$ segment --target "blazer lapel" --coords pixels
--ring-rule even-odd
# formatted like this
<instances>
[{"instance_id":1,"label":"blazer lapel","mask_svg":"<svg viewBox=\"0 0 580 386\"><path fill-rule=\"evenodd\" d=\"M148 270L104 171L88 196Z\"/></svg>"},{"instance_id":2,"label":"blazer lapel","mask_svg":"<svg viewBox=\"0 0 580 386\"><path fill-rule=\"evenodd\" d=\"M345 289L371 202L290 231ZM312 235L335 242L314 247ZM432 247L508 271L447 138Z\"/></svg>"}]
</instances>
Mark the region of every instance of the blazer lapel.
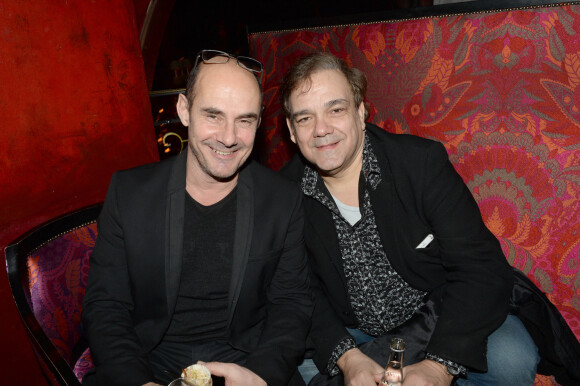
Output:
<instances>
[{"instance_id":1,"label":"blazer lapel","mask_svg":"<svg viewBox=\"0 0 580 386\"><path fill-rule=\"evenodd\" d=\"M313 232L313 243L318 243L322 244L328 258L332 263L336 270L343 284L344 288L347 288L347 284L342 261L342 255L340 250L338 237L335 230L335 225L330 212L326 207L316 200L312 198L308 198L304 200L305 212L309 214L305 218L310 222L311 226L308 232ZM309 235L305 235L305 238L309 238Z\"/></svg>"},{"instance_id":2,"label":"blazer lapel","mask_svg":"<svg viewBox=\"0 0 580 386\"><path fill-rule=\"evenodd\" d=\"M232 266L232 273L229 292L228 326L231 324L241 289L250 251L254 220L254 198L253 191L254 187L252 182L250 164L240 172L237 187L237 198L236 225L234 237L233 257Z\"/></svg>"},{"instance_id":3,"label":"blazer lapel","mask_svg":"<svg viewBox=\"0 0 580 386\"><path fill-rule=\"evenodd\" d=\"M397 218L395 206L397 202L397 196L389 163L388 158L384 153L384 144L378 141L374 136L370 135L369 138L378 161L381 174L381 181L374 192L370 192L371 203L374 214L377 227L383 247L387 253L387 257L397 272L401 272L400 268L402 263L397 257L402 255L398 242L397 221L401 220Z\"/></svg>"},{"instance_id":4,"label":"blazer lapel","mask_svg":"<svg viewBox=\"0 0 580 386\"><path fill-rule=\"evenodd\" d=\"M184 218L185 196L186 192L185 187L185 175L187 156L187 150L178 155L170 176L168 186L168 193L166 205L165 232L165 269L166 290L167 300L168 314L172 315L178 295L180 281L182 260Z\"/></svg>"},{"instance_id":5,"label":"blazer lapel","mask_svg":"<svg viewBox=\"0 0 580 386\"><path fill-rule=\"evenodd\" d=\"M375 192L371 194L371 202L377 227L383 247L387 253L388 260L393 264L392 257L401 255L398 253L394 254L388 253L395 248L398 248L395 235L397 234L395 227L396 216L393 215L394 211L394 188L389 173L384 173L381 169L381 182L377 187ZM395 266L399 263L395 261Z\"/></svg>"}]
</instances>

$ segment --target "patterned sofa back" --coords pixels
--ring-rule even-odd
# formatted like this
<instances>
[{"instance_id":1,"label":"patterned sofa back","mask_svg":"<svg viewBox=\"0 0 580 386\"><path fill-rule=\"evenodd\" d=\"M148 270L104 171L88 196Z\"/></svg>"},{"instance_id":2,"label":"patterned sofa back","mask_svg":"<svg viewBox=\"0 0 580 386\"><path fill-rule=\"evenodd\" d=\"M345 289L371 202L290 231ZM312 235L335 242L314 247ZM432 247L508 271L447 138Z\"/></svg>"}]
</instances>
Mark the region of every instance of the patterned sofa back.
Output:
<instances>
[{"instance_id":1,"label":"patterned sofa back","mask_svg":"<svg viewBox=\"0 0 580 386\"><path fill-rule=\"evenodd\" d=\"M82 341L83 333L81 323L82 300L84 296L87 282L89 267L89 258L94 246L97 234L97 226L95 222L77 228L57 237L30 254L27 259L29 287L25 293L31 309L47 336L72 368L86 347L86 342Z\"/></svg>"},{"instance_id":2,"label":"patterned sofa back","mask_svg":"<svg viewBox=\"0 0 580 386\"><path fill-rule=\"evenodd\" d=\"M40 225L6 247L6 265L12 293L33 347L40 360L43 371L52 384L78 384L83 375L93 366L90 351L84 335L81 321L82 301L85 294L89 268L89 258L94 248L97 235L97 226L96 221L101 209L102 204L95 204L63 215Z\"/></svg>"},{"instance_id":3,"label":"patterned sofa back","mask_svg":"<svg viewBox=\"0 0 580 386\"><path fill-rule=\"evenodd\" d=\"M538 285L558 308L576 336L580 338L580 200L580 21L580 6L577 2L488 11L470 12L400 20L347 23L319 27L291 28L280 31L253 31L249 34L250 54L265 64L263 135L256 143L263 162L277 171L296 151L289 138L278 94L279 85L283 75L297 58L311 51L326 51L345 59L367 75L369 86L367 100L371 106L369 120L390 132L412 134L437 140L445 145L451 161L476 199L486 224L499 240L508 261L520 269Z\"/></svg>"}]
</instances>

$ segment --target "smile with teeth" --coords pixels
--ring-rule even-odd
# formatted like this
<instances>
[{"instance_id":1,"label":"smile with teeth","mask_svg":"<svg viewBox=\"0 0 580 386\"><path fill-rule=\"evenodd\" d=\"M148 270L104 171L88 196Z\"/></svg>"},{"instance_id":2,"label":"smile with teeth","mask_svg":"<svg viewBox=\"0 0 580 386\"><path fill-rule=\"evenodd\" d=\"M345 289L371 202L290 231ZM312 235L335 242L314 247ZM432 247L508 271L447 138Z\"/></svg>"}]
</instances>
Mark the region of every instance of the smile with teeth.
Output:
<instances>
[{"instance_id":1,"label":"smile with teeth","mask_svg":"<svg viewBox=\"0 0 580 386\"><path fill-rule=\"evenodd\" d=\"M234 151L226 152L225 152L215 149L212 148L212 149L216 154L224 156L230 155L234 153Z\"/></svg>"}]
</instances>

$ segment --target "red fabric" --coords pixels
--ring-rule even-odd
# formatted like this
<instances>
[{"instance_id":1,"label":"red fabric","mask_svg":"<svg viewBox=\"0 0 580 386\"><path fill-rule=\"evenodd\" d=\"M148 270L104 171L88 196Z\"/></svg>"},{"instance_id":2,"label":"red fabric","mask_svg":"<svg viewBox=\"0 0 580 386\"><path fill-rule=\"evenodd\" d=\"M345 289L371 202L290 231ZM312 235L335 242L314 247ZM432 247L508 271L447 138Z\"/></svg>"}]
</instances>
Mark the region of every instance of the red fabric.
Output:
<instances>
[{"instance_id":1,"label":"red fabric","mask_svg":"<svg viewBox=\"0 0 580 386\"><path fill-rule=\"evenodd\" d=\"M437 140L445 145L451 161L477 200L486 224L499 240L508 261L525 272L547 295L560 311L576 335L580 338L580 204L578 197L580 190L580 15L579 4L531 9L354 25L250 34L251 54L265 64L265 111L262 126L263 162L278 170L296 150L290 141L279 101L278 88L282 77L294 60L306 53L318 50L327 51L345 59L367 75L369 83L368 100L371 106L370 121L393 133L408 133Z\"/></svg>"},{"instance_id":2,"label":"red fabric","mask_svg":"<svg viewBox=\"0 0 580 386\"><path fill-rule=\"evenodd\" d=\"M52 218L104 200L110 177L114 171L152 162L159 159L149 100L143 59L139 42L139 26L143 22L135 18L135 10L141 16L150 1L132 0L100 1L72 0L62 1L46 0L24 1L0 0L0 23L2 30L0 41L0 114L4 122L0 145L0 260L4 260L4 247L29 230ZM43 379L12 297L6 271L0 274L0 306L2 310L2 328L0 332L1 383L6 385L25 384L42 384Z\"/></svg>"}]
</instances>

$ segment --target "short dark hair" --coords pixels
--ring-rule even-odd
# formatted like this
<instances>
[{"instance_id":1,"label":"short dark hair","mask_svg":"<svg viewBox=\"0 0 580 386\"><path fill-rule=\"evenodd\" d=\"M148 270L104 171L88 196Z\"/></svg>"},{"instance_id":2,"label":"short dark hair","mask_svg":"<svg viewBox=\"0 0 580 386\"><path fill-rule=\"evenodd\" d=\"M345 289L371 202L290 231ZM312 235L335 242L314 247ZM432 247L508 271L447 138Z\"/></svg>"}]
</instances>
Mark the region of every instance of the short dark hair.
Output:
<instances>
[{"instance_id":1,"label":"short dark hair","mask_svg":"<svg viewBox=\"0 0 580 386\"><path fill-rule=\"evenodd\" d=\"M188 101L188 107L191 109L194 97L194 90L197 79L200 69L201 65L196 65L190 72L188 76L185 95Z\"/></svg>"},{"instance_id":2,"label":"short dark hair","mask_svg":"<svg viewBox=\"0 0 580 386\"><path fill-rule=\"evenodd\" d=\"M191 70L188 76L185 93L188 103L188 107L190 110L195 96L194 91L198 75L199 75L200 69L204 63L200 61L200 63ZM259 88L260 98L260 106L262 105L263 95L262 87L259 78L254 74L253 74L256 79Z\"/></svg>"},{"instance_id":3,"label":"short dark hair","mask_svg":"<svg viewBox=\"0 0 580 386\"><path fill-rule=\"evenodd\" d=\"M348 65L346 61L331 54L324 52L315 52L304 56L297 60L283 78L280 94L281 101L284 112L287 118L291 118L290 104L289 100L292 92L296 90L303 82L308 81L313 74L319 71L326 70L339 70L346 78L351 87L354 99L355 106L358 107L362 101L365 107L365 120L369 117L368 106L365 101L367 88L367 83L366 76L359 70Z\"/></svg>"}]
</instances>

